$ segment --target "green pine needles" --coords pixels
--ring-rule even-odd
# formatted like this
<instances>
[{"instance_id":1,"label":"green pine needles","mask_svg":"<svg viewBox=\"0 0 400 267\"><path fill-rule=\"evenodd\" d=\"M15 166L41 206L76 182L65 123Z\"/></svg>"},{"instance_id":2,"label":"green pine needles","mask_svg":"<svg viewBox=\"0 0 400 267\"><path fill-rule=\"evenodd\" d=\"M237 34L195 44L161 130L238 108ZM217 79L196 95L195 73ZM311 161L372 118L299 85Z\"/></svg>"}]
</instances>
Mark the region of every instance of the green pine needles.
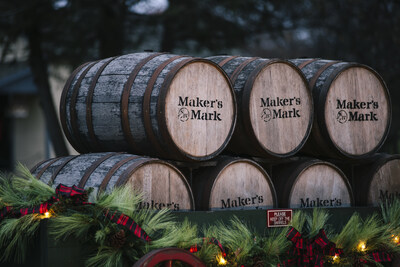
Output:
<instances>
[{"instance_id":1,"label":"green pine needles","mask_svg":"<svg viewBox=\"0 0 400 267\"><path fill-rule=\"evenodd\" d=\"M38 205L43 202L48 200L55 192L52 188L39 181L32 176L28 169L21 164L18 163L15 174L0 174L0 210L6 207L12 207L16 209ZM42 215L31 214L20 218L9 218L5 219L0 222L0 254L1 255L0 261L13 261L20 263L25 260L29 246L31 245L37 233Z\"/></svg>"},{"instance_id":2,"label":"green pine needles","mask_svg":"<svg viewBox=\"0 0 400 267\"><path fill-rule=\"evenodd\" d=\"M228 266L275 266L293 257L287 253L293 245L286 237L289 228L266 228L263 234L258 233L242 220L236 217L227 222L219 222L199 230L196 224L186 219L179 223L168 209L157 211L138 208L143 199L142 195L127 186L113 189L110 193L101 192L96 194L91 190L87 190L90 200L95 205L75 205L72 199L61 199L50 207L51 217L48 224L48 232L51 237L59 242L72 238L79 241L86 253L86 266L124 267L133 265L136 261L147 253L155 249L170 247L177 247L190 250L208 266L219 266L219 259L224 256ZM352 266L366 263L375 266L383 266L373 260L372 252L386 253L392 257L400 254L400 200L395 200L382 204L380 214L373 214L365 219L355 212L342 229L334 232L328 223L329 215L328 209L301 210L294 212L291 224L301 235L303 239L313 240L323 228L328 239L344 252L338 257L326 256L323 264L327 266ZM0 174L0 210L10 206L16 209L37 206L55 196L55 190L34 178L24 166L18 165L15 174ZM43 215L31 214L16 219L6 215L0 223L0 261L8 261L23 262L37 235ZM105 211L122 213L133 219L151 238L151 242L145 242L127 229L106 218ZM216 238L226 250L226 255L222 254L221 250L214 242Z\"/></svg>"}]
</instances>

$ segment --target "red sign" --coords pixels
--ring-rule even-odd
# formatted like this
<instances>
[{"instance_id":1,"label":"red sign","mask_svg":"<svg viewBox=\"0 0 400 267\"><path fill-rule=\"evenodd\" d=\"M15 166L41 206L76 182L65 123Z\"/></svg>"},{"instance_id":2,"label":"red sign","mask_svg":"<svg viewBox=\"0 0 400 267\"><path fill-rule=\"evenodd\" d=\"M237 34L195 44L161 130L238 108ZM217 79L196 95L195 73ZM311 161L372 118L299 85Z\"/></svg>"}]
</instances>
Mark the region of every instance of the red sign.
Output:
<instances>
[{"instance_id":1,"label":"red sign","mask_svg":"<svg viewBox=\"0 0 400 267\"><path fill-rule=\"evenodd\" d=\"M275 210L267 210L267 226L270 227L283 227L288 226L292 219L292 211L291 209L287 210L283 210L277 209Z\"/></svg>"}]
</instances>

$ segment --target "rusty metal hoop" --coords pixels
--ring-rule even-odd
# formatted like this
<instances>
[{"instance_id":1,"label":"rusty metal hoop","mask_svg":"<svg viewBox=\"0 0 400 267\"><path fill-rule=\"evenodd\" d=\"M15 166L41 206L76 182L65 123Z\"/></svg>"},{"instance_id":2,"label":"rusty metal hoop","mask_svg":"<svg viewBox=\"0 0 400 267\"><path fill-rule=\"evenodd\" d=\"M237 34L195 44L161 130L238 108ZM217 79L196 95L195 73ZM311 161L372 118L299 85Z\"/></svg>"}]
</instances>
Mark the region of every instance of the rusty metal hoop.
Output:
<instances>
[{"instance_id":1,"label":"rusty metal hoop","mask_svg":"<svg viewBox=\"0 0 400 267\"><path fill-rule=\"evenodd\" d=\"M152 267L160 263L164 263L164 266L168 267L172 266L173 261L178 261L186 263L190 266L197 267L207 267L201 260L191 253L185 250L177 248L163 248L152 251L144 256L131 267Z\"/></svg>"}]
</instances>

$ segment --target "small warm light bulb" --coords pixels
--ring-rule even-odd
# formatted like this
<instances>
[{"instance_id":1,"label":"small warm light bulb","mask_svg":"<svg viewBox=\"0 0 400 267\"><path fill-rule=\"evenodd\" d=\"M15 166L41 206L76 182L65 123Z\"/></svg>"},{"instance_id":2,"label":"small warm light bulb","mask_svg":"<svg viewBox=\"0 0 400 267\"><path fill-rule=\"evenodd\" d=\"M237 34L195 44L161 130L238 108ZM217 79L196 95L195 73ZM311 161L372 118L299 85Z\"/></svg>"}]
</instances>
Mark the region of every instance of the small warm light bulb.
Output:
<instances>
[{"instance_id":1,"label":"small warm light bulb","mask_svg":"<svg viewBox=\"0 0 400 267\"><path fill-rule=\"evenodd\" d=\"M366 250L366 246L365 242L361 241L358 246L358 249L362 252L364 252Z\"/></svg>"},{"instance_id":2,"label":"small warm light bulb","mask_svg":"<svg viewBox=\"0 0 400 267\"><path fill-rule=\"evenodd\" d=\"M226 265L227 263L227 262L223 256L224 255L219 254L217 257L218 265Z\"/></svg>"},{"instance_id":3,"label":"small warm light bulb","mask_svg":"<svg viewBox=\"0 0 400 267\"><path fill-rule=\"evenodd\" d=\"M398 244L400 240L399 236L394 236L393 241L394 243Z\"/></svg>"},{"instance_id":4,"label":"small warm light bulb","mask_svg":"<svg viewBox=\"0 0 400 267\"><path fill-rule=\"evenodd\" d=\"M338 263L340 260L339 254L335 253L335 255L333 257L333 261L334 263Z\"/></svg>"},{"instance_id":5,"label":"small warm light bulb","mask_svg":"<svg viewBox=\"0 0 400 267\"><path fill-rule=\"evenodd\" d=\"M45 212L44 214L45 218L50 218L50 212Z\"/></svg>"}]
</instances>

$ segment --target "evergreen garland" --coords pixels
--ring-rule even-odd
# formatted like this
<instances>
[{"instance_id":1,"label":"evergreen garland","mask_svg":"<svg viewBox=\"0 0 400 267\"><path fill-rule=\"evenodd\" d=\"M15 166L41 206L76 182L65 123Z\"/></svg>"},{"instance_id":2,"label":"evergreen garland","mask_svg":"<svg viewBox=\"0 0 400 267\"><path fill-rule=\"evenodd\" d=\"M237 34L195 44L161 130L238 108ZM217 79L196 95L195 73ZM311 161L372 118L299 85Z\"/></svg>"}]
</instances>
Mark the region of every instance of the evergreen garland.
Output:
<instances>
[{"instance_id":1,"label":"evergreen garland","mask_svg":"<svg viewBox=\"0 0 400 267\"><path fill-rule=\"evenodd\" d=\"M219 266L218 258L224 256L228 266L275 266L286 261L291 257L288 253L293 245L286 237L289 228L266 229L262 236L235 216L227 223L219 222L199 230L196 225L187 221L177 222L169 210L156 211L137 208L143 197L128 187L115 188L110 194L103 193L95 194L90 190L87 191L89 199L96 205L75 205L71 199L61 199L50 208L52 215L48 233L56 240L61 241L71 237L80 241L89 253L86 266L130 266L151 250L168 247L176 247L188 249L209 266ZM327 224L329 216L328 210L314 209L311 213L303 211L294 211L291 224L305 239L312 240L321 233L321 229L325 229L327 238L344 252L339 256L326 255L323 261L325 266L356 266L364 264L383 266L375 257L377 253L390 258L400 254L399 238L400 232L400 201L396 199L389 203L381 204L381 214L374 214L363 220L357 213L353 214L341 231L334 233ZM25 167L19 165L15 174L1 174L0 179L0 210L6 207L21 208L38 205L55 195L55 190L34 178ZM26 257L28 249L32 242L37 237L40 221L45 216L38 214L30 214L19 218L5 217L0 221L0 261L9 261L22 262ZM117 211L131 217L151 238L151 242L147 243L111 220L107 220L104 214L105 210ZM227 252L223 256L220 247L209 241L218 239Z\"/></svg>"}]
</instances>

